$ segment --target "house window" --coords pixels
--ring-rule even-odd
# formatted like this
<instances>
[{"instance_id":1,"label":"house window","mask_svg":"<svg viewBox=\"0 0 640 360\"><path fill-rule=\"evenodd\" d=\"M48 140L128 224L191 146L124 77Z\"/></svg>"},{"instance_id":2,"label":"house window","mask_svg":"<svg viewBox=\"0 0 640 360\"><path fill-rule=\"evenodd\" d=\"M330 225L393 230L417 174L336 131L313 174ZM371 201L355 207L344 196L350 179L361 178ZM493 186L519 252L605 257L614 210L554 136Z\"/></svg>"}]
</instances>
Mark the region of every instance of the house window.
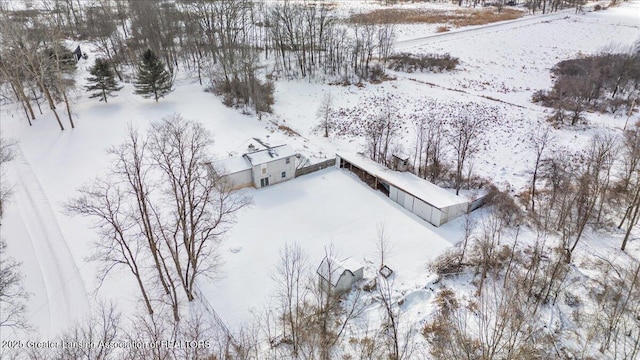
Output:
<instances>
[{"instance_id":1,"label":"house window","mask_svg":"<svg viewBox=\"0 0 640 360\"><path fill-rule=\"evenodd\" d=\"M290 159L288 156L286 159L286 164L289 164L290 163Z\"/></svg>"},{"instance_id":2,"label":"house window","mask_svg":"<svg viewBox=\"0 0 640 360\"><path fill-rule=\"evenodd\" d=\"M262 164L261 169L261 173L262 175L266 175L267 173L267 169L266 164Z\"/></svg>"},{"instance_id":3,"label":"house window","mask_svg":"<svg viewBox=\"0 0 640 360\"><path fill-rule=\"evenodd\" d=\"M282 172L281 175L282 178L285 178L286 176L286 172Z\"/></svg>"}]
</instances>

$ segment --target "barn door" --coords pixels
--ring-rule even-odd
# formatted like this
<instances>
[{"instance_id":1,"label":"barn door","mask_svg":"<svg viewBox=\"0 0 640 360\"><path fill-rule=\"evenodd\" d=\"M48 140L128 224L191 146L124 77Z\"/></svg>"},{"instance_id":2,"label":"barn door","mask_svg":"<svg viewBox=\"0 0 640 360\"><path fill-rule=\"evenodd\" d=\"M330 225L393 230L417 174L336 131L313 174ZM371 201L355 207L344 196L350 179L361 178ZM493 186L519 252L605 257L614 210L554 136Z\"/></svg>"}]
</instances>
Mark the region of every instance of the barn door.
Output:
<instances>
[{"instance_id":1,"label":"barn door","mask_svg":"<svg viewBox=\"0 0 640 360\"><path fill-rule=\"evenodd\" d=\"M397 197L397 203L404 207L405 197L405 193L402 191L398 190Z\"/></svg>"}]
</instances>

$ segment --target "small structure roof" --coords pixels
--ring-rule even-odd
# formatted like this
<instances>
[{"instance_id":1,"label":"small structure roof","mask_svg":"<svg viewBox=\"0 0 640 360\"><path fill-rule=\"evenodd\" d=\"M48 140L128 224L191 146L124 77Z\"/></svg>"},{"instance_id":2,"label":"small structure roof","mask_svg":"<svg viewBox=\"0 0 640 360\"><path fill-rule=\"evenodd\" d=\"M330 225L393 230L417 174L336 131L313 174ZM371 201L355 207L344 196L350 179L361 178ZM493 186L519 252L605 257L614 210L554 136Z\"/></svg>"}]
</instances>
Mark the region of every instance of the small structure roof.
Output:
<instances>
[{"instance_id":1,"label":"small structure roof","mask_svg":"<svg viewBox=\"0 0 640 360\"><path fill-rule=\"evenodd\" d=\"M393 275L393 270L386 265L384 265L380 268L379 272L383 277L388 278L392 273Z\"/></svg>"},{"instance_id":2,"label":"small structure roof","mask_svg":"<svg viewBox=\"0 0 640 360\"><path fill-rule=\"evenodd\" d=\"M331 258L325 257L318 268L317 272L324 280L328 281L330 280L332 286L336 286L338 283L342 274L347 270L353 274L364 267L361 264L352 258L348 258L341 261Z\"/></svg>"},{"instance_id":3,"label":"small structure roof","mask_svg":"<svg viewBox=\"0 0 640 360\"><path fill-rule=\"evenodd\" d=\"M248 153L244 155L250 162L253 166L270 162L287 157L295 156L295 152L290 145L282 145L273 147Z\"/></svg>"},{"instance_id":4,"label":"small structure roof","mask_svg":"<svg viewBox=\"0 0 640 360\"><path fill-rule=\"evenodd\" d=\"M367 172L381 180L382 180L440 209L455 205L468 203L468 200L417 176L411 173L395 171L373 161L360 154L346 153L339 153L338 156L343 159Z\"/></svg>"}]
</instances>

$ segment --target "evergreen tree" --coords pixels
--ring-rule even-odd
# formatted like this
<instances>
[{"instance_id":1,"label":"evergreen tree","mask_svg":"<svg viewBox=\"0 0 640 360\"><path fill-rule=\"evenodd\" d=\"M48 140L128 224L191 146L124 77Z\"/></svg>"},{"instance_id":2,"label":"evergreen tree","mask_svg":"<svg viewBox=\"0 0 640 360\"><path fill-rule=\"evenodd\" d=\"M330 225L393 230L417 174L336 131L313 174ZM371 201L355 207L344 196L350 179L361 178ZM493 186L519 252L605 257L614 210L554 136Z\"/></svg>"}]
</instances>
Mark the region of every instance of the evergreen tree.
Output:
<instances>
[{"instance_id":1,"label":"evergreen tree","mask_svg":"<svg viewBox=\"0 0 640 360\"><path fill-rule=\"evenodd\" d=\"M163 64L153 52L151 49L147 49L143 54L141 63L139 67L136 81L134 85L136 89L135 94L139 94L146 98L154 97L156 101L171 91L172 83L171 77L166 71Z\"/></svg>"},{"instance_id":2,"label":"evergreen tree","mask_svg":"<svg viewBox=\"0 0 640 360\"><path fill-rule=\"evenodd\" d=\"M118 91L123 87L118 86L114 76L115 75L107 60L101 58L97 58L94 65L90 70L91 77L87 79L91 84L85 87L89 91L94 91L90 96L90 98L101 98L98 100L107 102L107 96L113 96L111 92Z\"/></svg>"}]
</instances>

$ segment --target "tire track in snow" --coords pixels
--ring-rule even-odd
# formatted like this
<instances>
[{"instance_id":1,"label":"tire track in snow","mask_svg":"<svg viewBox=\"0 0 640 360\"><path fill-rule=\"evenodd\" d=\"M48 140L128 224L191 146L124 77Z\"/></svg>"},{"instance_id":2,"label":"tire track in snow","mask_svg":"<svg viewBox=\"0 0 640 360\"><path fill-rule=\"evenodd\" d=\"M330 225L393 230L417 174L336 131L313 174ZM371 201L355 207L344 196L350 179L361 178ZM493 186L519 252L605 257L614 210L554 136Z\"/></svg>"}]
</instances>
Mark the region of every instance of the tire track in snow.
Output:
<instances>
[{"instance_id":1,"label":"tire track in snow","mask_svg":"<svg viewBox=\"0 0 640 360\"><path fill-rule=\"evenodd\" d=\"M43 304L34 304L34 311L31 316L36 316L42 311L47 311L49 320L48 329L41 329L44 335L55 335L73 320L76 314L80 314L83 310L88 308L88 299L85 287L77 266L66 242L61 232L50 204L35 174L18 146L14 163L16 175L19 182L16 186L15 199L29 238L24 240L29 241L34 250L45 288L47 298Z\"/></svg>"}]
</instances>

